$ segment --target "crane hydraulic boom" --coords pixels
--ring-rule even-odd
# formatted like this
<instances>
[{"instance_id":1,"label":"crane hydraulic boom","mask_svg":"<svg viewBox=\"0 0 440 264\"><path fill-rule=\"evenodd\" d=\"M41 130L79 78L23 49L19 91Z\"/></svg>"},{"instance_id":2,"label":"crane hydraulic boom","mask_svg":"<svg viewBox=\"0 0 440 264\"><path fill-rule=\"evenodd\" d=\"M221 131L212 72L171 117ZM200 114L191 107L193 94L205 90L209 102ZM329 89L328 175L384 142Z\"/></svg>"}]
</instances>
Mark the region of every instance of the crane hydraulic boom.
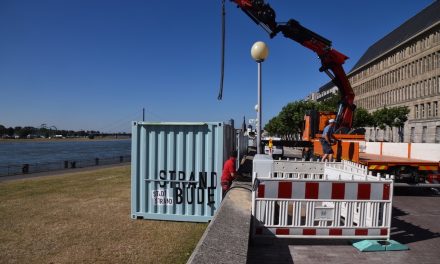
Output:
<instances>
[{"instance_id":1,"label":"crane hydraulic boom","mask_svg":"<svg viewBox=\"0 0 440 264\"><path fill-rule=\"evenodd\" d=\"M321 61L321 66L318 71L324 72L331 78L333 82L339 89L341 96L339 107L336 117L336 128L346 134L352 127L353 114L356 107L354 104L354 93L350 83L342 66L348 57L341 53L331 47L331 41L308 29L302 26L298 21L291 19L285 23L280 23L276 21L276 14L270 5L261 0L230 0L238 5L254 22L263 27L269 34L271 38L275 36L280 32L287 38L291 39L312 50L317 54Z\"/></svg>"}]
</instances>

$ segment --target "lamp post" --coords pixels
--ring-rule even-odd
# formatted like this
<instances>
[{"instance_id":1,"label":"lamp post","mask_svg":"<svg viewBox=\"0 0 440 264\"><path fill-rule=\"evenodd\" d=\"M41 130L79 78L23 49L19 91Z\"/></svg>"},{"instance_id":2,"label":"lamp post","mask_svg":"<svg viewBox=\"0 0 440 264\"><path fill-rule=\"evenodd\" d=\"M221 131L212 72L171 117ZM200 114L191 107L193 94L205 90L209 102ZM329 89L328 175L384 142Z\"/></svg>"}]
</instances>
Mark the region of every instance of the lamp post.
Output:
<instances>
[{"instance_id":1,"label":"lamp post","mask_svg":"<svg viewBox=\"0 0 440 264\"><path fill-rule=\"evenodd\" d=\"M269 51L267 46L263 41L258 41L253 44L251 51L251 55L253 59L257 62L258 66L258 100L256 109L258 113L257 134L257 154L262 154L261 147L261 133L262 127L261 129L262 119L262 62L267 58Z\"/></svg>"}]
</instances>

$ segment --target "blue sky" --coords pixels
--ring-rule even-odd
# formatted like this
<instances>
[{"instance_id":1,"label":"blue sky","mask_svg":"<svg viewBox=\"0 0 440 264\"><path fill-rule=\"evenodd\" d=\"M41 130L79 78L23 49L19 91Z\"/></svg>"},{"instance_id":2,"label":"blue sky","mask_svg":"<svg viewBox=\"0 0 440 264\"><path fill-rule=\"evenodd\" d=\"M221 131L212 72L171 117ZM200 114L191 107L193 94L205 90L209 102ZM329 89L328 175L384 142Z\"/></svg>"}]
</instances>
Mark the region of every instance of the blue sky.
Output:
<instances>
[{"instance_id":1,"label":"blue sky","mask_svg":"<svg viewBox=\"0 0 440 264\"><path fill-rule=\"evenodd\" d=\"M330 80L326 75L318 71L319 61L313 52L280 35L272 39L231 2L227 1L227 24L224 95L222 102L217 100L220 74L221 18L221 0L130 1L78 0L0 0L0 124L7 126L38 126L45 124L63 129L99 130L103 132L130 131L130 121L142 119L142 107L146 108L146 121L226 121L232 118L240 125L244 117L253 119L256 115L254 108L257 100L257 66L250 56L250 48L255 41L264 41L269 47L269 56L263 65L263 124L277 114L286 103L301 99ZM269 2L276 12L278 21L286 21L290 18L296 19L304 26L333 41L334 48L350 57L344 66L348 72L369 46L430 4L431 0L350 1L346 0L324 1L290 1L274 0Z\"/></svg>"}]
</instances>

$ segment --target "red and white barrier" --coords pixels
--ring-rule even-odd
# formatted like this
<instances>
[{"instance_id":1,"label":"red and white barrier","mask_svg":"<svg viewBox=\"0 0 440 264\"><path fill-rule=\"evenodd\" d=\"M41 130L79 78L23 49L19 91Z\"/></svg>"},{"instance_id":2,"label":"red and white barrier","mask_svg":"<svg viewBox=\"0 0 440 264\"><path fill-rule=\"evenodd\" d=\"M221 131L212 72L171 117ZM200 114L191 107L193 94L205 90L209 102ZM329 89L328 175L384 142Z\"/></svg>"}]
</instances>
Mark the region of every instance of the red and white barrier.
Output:
<instances>
[{"instance_id":1,"label":"red and white barrier","mask_svg":"<svg viewBox=\"0 0 440 264\"><path fill-rule=\"evenodd\" d=\"M346 162L336 163L307 162L295 161L288 163L283 160L284 164L277 163L272 166L273 172L263 171L262 175L255 169L253 178L255 189L253 193L253 209L254 223L253 236L266 236L306 238L313 237L317 238L370 239L389 239L390 233L393 183L389 177L386 179L368 174L365 167ZM254 166L258 168L262 166Z\"/></svg>"},{"instance_id":2,"label":"red and white barrier","mask_svg":"<svg viewBox=\"0 0 440 264\"><path fill-rule=\"evenodd\" d=\"M315 199L322 200L348 200L355 201L360 200L381 201L390 199L390 183L376 182L356 182L334 181L325 180L320 181L298 180L285 180L267 179L260 182L256 194L256 198L268 198L272 199L276 198L287 199L307 199L311 200Z\"/></svg>"},{"instance_id":3,"label":"red and white barrier","mask_svg":"<svg viewBox=\"0 0 440 264\"><path fill-rule=\"evenodd\" d=\"M297 237L306 238L333 238L354 239L358 239L367 236L370 238L370 236L381 238L385 238L389 235L387 228L376 228L378 229L370 228L361 229L339 228L264 228L258 227L260 228L256 228L255 235L273 236L274 234L279 237L292 237L299 238Z\"/></svg>"}]
</instances>

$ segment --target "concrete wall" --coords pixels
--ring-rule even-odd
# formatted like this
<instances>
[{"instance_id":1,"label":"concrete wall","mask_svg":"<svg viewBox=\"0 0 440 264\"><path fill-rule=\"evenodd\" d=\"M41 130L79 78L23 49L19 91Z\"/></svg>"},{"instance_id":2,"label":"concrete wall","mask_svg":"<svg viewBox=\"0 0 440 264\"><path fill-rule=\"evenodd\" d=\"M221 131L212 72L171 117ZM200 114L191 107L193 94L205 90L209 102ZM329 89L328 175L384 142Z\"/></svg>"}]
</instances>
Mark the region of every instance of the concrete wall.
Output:
<instances>
[{"instance_id":1,"label":"concrete wall","mask_svg":"<svg viewBox=\"0 0 440 264\"><path fill-rule=\"evenodd\" d=\"M221 205L196 247L187 263L188 264L227 263L232 264L247 263L248 248L250 236L251 218L251 204L252 202L251 183L234 182L229 192L228 192Z\"/></svg>"}]
</instances>

